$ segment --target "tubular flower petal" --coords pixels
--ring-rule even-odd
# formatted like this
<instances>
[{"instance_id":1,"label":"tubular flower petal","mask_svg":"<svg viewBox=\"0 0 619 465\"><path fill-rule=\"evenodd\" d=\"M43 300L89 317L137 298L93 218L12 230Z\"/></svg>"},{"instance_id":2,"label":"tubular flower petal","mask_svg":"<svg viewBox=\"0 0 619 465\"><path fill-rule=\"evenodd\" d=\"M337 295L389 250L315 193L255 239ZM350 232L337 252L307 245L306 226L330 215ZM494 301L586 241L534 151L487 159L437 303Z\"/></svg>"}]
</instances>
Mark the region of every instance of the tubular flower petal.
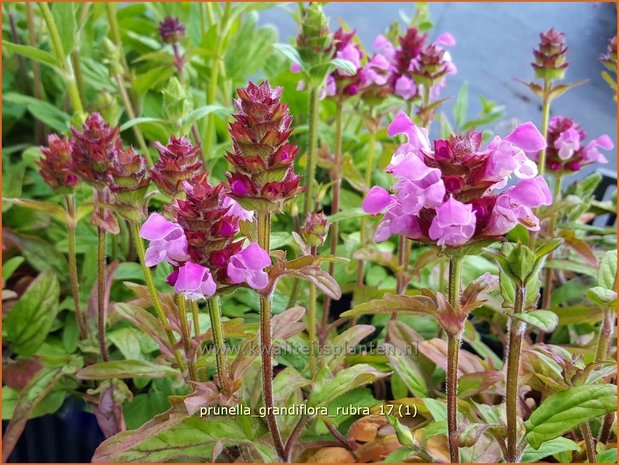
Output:
<instances>
[{"instance_id":1,"label":"tubular flower petal","mask_svg":"<svg viewBox=\"0 0 619 465\"><path fill-rule=\"evenodd\" d=\"M237 284L242 282L246 282L253 288L257 290L262 290L269 284L269 277L264 268L271 265L269 254L256 243L250 243L247 247L229 258L230 260L227 266L227 272L231 282Z\"/></svg>"},{"instance_id":2,"label":"tubular flower petal","mask_svg":"<svg viewBox=\"0 0 619 465\"><path fill-rule=\"evenodd\" d=\"M168 261L171 265L176 265L189 259L187 239L181 226L166 219L161 215L157 213L152 213L140 229L140 237L151 242L146 252L146 265L150 267L157 265L163 261Z\"/></svg>"},{"instance_id":3,"label":"tubular flower petal","mask_svg":"<svg viewBox=\"0 0 619 465\"><path fill-rule=\"evenodd\" d=\"M177 293L181 293L190 300L194 300L207 299L214 295L216 291L216 284L208 268L191 262L188 262L179 268L174 282L174 289Z\"/></svg>"}]
</instances>

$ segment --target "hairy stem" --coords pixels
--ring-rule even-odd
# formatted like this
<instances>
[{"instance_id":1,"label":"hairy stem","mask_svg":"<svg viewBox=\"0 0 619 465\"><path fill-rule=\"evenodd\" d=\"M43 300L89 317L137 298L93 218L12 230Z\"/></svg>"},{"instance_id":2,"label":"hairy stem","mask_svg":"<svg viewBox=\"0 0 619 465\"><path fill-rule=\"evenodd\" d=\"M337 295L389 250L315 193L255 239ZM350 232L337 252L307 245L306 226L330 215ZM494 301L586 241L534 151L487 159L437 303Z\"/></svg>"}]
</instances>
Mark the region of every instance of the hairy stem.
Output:
<instances>
[{"instance_id":1,"label":"hairy stem","mask_svg":"<svg viewBox=\"0 0 619 465\"><path fill-rule=\"evenodd\" d=\"M505 458L507 462L514 462L519 461L517 428L518 410L518 394L519 390L518 381L521 347L523 337L526 327L525 323L514 318L509 318L509 338L507 355L506 404L507 432L507 454ZM523 286L517 286L513 311L515 315L524 311L524 304L526 297L526 288Z\"/></svg>"},{"instance_id":2,"label":"hairy stem","mask_svg":"<svg viewBox=\"0 0 619 465\"><path fill-rule=\"evenodd\" d=\"M285 462L290 462L292 458L292 452L295 445L303 429L311 419L308 415L300 418L298 422L295 426L288 439L285 446L285 456L286 454Z\"/></svg>"},{"instance_id":3,"label":"hairy stem","mask_svg":"<svg viewBox=\"0 0 619 465\"><path fill-rule=\"evenodd\" d=\"M342 154L342 120L343 100L339 99L336 106L335 125L335 144L334 163L335 167L333 170L335 176L333 183L331 211L331 215L338 213L342 178L341 174ZM323 299L323 310L320 333L322 337L326 337L330 309L331 299L325 295ZM335 222L330 225L330 255L335 256L338 242L338 223ZM328 269L329 276L333 276L335 271L335 262L330 262Z\"/></svg>"},{"instance_id":4,"label":"hairy stem","mask_svg":"<svg viewBox=\"0 0 619 465\"><path fill-rule=\"evenodd\" d=\"M67 59L58 30L58 29L48 4L44 2L37 2L46 23L55 54L65 75L64 74L65 81L74 111L79 114L83 114L84 110L77 85L71 61Z\"/></svg>"},{"instance_id":5,"label":"hairy stem","mask_svg":"<svg viewBox=\"0 0 619 465\"><path fill-rule=\"evenodd\" d=\"M606 359L614 327L614 317L613 312L609 308L605 308L604 311L603 319L596 350L595 362L601 362Z\"/></svg>"},{"instance_id":6,"label":"hairy stem","mask_svg":"<svg viewBox=\"0 0 619 465\"><path fill-rule=\"evenodd\" d=\"M196 338L200 336L200 332L199 313L199 309L197 301L193 300L190 301L194 327L194 334Z\"/></svg>"},{"instance_id":7,"label":"hairy stem","mask_svg":"<svg viewBox=\"0 0 619 465\"><path fill-rule=\"evenodd\" d=\"M179 312L179 317L181 329L181 337L189 371L190 380L197 381L197 375L193 353L191 346L191 337L188 323L188 319L186 307L186 300L184 295L181 293L177 295L177 300Z\"/></svg>"},{"instance_id":8,"label":"hairy stem","mask_svg":"<svg viewBox=\"0 0 619 465\"><path fill-rule=\"evenodd\" d=\"M140 225L136 222L132 220L131 225L131 234L133 237L147 287L149 291L154 309L160 322L166 333L170 350L173 352L178 366L181 371L185 371L185 364L180 354L179 350L175 348L176 342L175 338L165 314L155 286L151 271L145 264L145 250L143 242L139 234Z\"/></svg>"},{"instance_id":9,"label":"hairy stem","mask_svg":"<svg viewBox=\"0 0 619 465\"><path fill-rule=\"evenodd\" d=\"M316 304L317 294L316 287L312 282L309 285L308 320L308 327L310 351L309 361L310 373L312 379L315 379L317 372L317 350L318 348L316 314Z\"/></svg>"},{"instance_id":10,"label":"hairy stem","mask_svg":"<svg viewBox=\"0 0 619 465\"><path fill-rule=\"evenodd\" d=\"M275 415L273 409L274 405L273 390L272 342L271 325L271 295L260 294L260 328L262 367L262 379L264 403L266 410L266 416L268 427L272 437L276 451L282 460L286 461L287 456ZM270 239L271 217L269 212L258 212L258 244L268 253L270 253Z\"/></svg>"},{"instance_id":11,"label":"hairy stem","mask_svg":"<svg viewBox=\"0 0 619 465\"><path fill-rule=\"evenodd\" d=\"M551 81L545 78L544 83L544 90L542 106L542 123L541 132L545 140L547 140L547 135L549 122L550 112L550 106L552 98L550 97ZM540 152L538 160L538 171L540 176L543 176L545 172L546 158L546 148L543 148Z\"/></svg>"},{"instance_id":12,"label":"hairy stem","mask_svg":"<svg viewBox=\"0 0 619 465\"><path fill-rule=\"evenodd\" d=\"M103 228L99 226L98 231L97 275L97 312L98 318L97 322L98 336L98 340L100 351L103 361L108 361L109 357L105 337L106 315L105 289L106 279L106 232Z\"/></svg>"},{"instance_id":13,"label":"hairy stem","mask_svg":"<svg viewBox=\"0 0 619 465\"><path fill-rule=\"evenodd\" d=\"M136 119L136 114L126 89L124 78L120 73L115 73L114 77L117 83L127 114L130 119ZM144 137L138 124L133 124L132 129L140 148L147 160L149 165L153 166L153 161L147 147Z\"/></svg>"},{"instance_id":14,"label":"hairy stem","mask_svg":"<svg viewBox=\"0 0 619 465\"><path fill-rule=\"evenodd\" d=\"M88 338L88 329L86 319L80 303L79 286L79 280L76 257L76 237L75 200L73 194L68 194L65 198L68 218L67 227L68 243L69 247L68 256L70 281L75 310L75 316L81 339L84 340Z\"/></svg>"},{"instance_id":15,"label":"hairy stem","mask_svg":"<svg viewBox=\"0 0 619 465\"><path fill-rule=\"evenodd\" d=\"M211 323L211 327L216 353L216 361L219 384L225 395L230 395L232 392L229 384L230 378L228 373L226 357L226 348L219 304L219 296L213 296L207 301Z\"/></svg>"},{"instance_id":16,"label":"hairy stem","mask_svg":"<svg viewBox=\"0 0 619 465\"><path fill-rule=\"evenodd\" d=\"M305 181L307 188L305 192L304 209L304 214L314 210L316 202L314 188L317 159L318 131L319 115L319 106L320 102L318 89L314 87L310 89L309 94L308 136L308 155L306 163L306 177Z\"/></svg>"},{"instance_id":17,"label":"hairy stem","mask_svg":"<svg viewBox=\"0 0 619 465\"><path fill-rule=\"evenodd\" d=\"M451 463L459 463L459 452L457 442L457 423L458 401L458 380L459 354L461 338L461 331L457 334L448 334L448 358L446 392L447 394L447 401L448 445ZM455 313L459 314L460 298L461 270L461 257L451 257L449 264L449 302Z\"/></svg>"},{"instance_id":18,"label":"hairy stem","mask_svg":"<svg viewBox=\"0 0 619 465\"><path fill-rule=\"evenodd\" d=\"M118 24L115 7L115 4L110 2L106 2L106 12L110 28L110 32L113 42L120 53L121 63L126 74L129 68L123 49L119 26Z\"/></svg>"},{"instance_id":19,"label":"hairy stem","mask_svg":"<svg viewBox=\"0 0 619 465\"><path fill-rule=\"evenodd\" d=\"M585 444L587 460L591 464L596 462L596 458L595 443L590 426L588 422L584 422L581 427L582 432Z\"/></svg>"}]
</instances>

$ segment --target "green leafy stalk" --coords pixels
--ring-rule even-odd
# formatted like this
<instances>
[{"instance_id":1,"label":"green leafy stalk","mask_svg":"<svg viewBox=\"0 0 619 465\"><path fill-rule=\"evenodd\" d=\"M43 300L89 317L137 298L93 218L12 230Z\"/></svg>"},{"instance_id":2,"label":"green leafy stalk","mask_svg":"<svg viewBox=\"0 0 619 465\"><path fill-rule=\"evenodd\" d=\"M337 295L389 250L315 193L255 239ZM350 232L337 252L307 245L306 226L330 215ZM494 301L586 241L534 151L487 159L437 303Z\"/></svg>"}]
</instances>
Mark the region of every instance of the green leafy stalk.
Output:
<instances>
[{"instance_id":1,"label":"green leafy stalk","mask_svg":"<svg viewBox=\"0 0 619 465\"><path fill-rule=\"evenodd\" d=\"M109 355L105 338L106 316L105 288L106 278L106 231L99 225L98 230L97 276L97 310L98 318L97 322L98 336L98 340L100 351L103 361L109 361Z\"/></svg>"},{"instance_id":2,"label":"green leafy stalk","mask_svg":"<svg viewBox=\"0 0 619 465\"><path fill-rule=\"evenodd\" d=\"M196 338L199 337L200 333L201 333L200 329L199 316L199 309L197 301L193 300L191 302L191 306L194 328L194 334Z\"/></svg>"},{"instance_id":3,"label":"green leafy stalk","mask_svg":"<svg viewBox=\"0 0 619 465\"><path fill-rule=\"evenodd\" d=\"M124 72L127 73L129 69L124 52L123 51L122 42L120 33L120 29L118 24L114 3L110 2L105 3L108 21L110 28L110 33L113 41L120 53L120 58Z\"/></svg>"},{"instance_id":4,"label":"green leafy stalk","mask_svg":"<svg viewBox=\"0 0 619 465\"><path fill-rule=\"evenodd\" d=\"M165 314L155 286L151 271L145 264L145 248L139 233L140 226L136 221L131 221L131 233L133 237L147 287L151 297L152 303L161 324L167 334L168 342L171 351L173 351L178 366L181 371L185 371L185 364L178 349L175 349L176 341Z\"/></svg>"},{"instance_id":5,"label":"green leafy stalk","mask_svg":"<svg viewBox=\"0 0 619 465\"><path fill-rule=\"evenodd\" d=\"M72 294L75 310L75 316L81 339L84 340L88 338L88 329L86 319L80 303L79 286L79 281L76 258L76 237L75 200L73 195L70 194L65 197L68 219L67 230L69 249L68 254L69 268L69 272Z\"/></svg>"},{"instance_id":6,"label":"green leafy stalk","mask_svg":"<svg viewBox=\"0 0 619 465\"><path fill-rule=\"evenodd\" d=\"M518 415L518 379L522 339L527 325L522 321L515 318L510 318L509 323L509 337L507 357L506 402L507 434L507 454L505 458L507 462L517 462L519 458L518 449L517 423ZM523 312L526 299L526 287L519 285L516 290L513 313L518 314Z\"/></svg>"},{"instance_id":7,"label":"green leafy stalk","mask_svg":"<svg viewBox=\"0 0 619 465\"><path fill-rule=\"evenodd\" d=\"M260 294L260 328L262 367L262 382L263 388L264 404L267 410L266 415L268 427L278 454L282 460L286 461L286 453L275 415L273 411L274 403L273 391L272 344L271 313L271 295ZM271 214L267 211L258 212L258 244L268 253L270 253L270 244Z\"/></svg>"},{"instance_id":8,"label":"green leafy stalk","mask_svg":"<svg viewBox=\"0 0 619 465\"><path fill-rule=\"evenodd\" d=\"M372 179L372 174L374 167L374 163L376 139L376 130L375 125L373 122L369 132L368 149L368 153L366 161L365 173L365 182L368 187L370 186ZM360 243L362 247L367 243L367 217L363 216L361 219L360 228ZM357 281L356 279L357 286L363 286L365 265L364 260L359 260L357 270Z\"/></svg>"},{"instance_id":9,"label":"green leafy stalk","mask_svg":"<svg viewBox=\"0 0 619 465\"><path fill-rule=\"evenodd\" d=\"M224 394L228 395L232 394L231 387L229 383L230 379L227 367L226 354L226 350L223 327L221 320L219 301L219 296L213 296L207 302L211 324L211 328L213 336L213 340L215 345L217 370L219 382L221 388Z\"/></svg>"},{"instance_id":10,"label":"green leafy stalk","mask_svg":"<svg viewBox=\"0 0 619 465\"><path fill-rule=\"evenodd\" d=\"M64 78L74 111L79 115L83 115L84 111L71 61L67 59L58 30L55 20L47 3L38 1L38 5L46 22L53 48L62 70L64 71Z\"/></svg>"},{"instance_id":11,"label":"green leafy stalk","mask_svg":"<svg viewBox=\"0 0 619 465\"><path fill-rule=\"evenodd\" d=\"M459 463L459 456L457 432L458 392L458 378L459 354L461 339L461 331L457 334L448 334L448 350L447 381L446 385L447 397L447 405L448 445L451 463ZM449 302L455 314L459 312L460 301L461 269L461 257L455 256L450 258L449 271Z\"/></svg>"},{"instance_id":12,"label":"green leafy stalk","mask_svg":"<svg viewBox=\"0 0 619 465\"><path fill-rule=\"evenodd\" d=\"M41 76L41 70L39 62L35 60L32 60L33 84L33 90L35 98L43 101L44 91ZM31 3L26 3L27 20L30 44L32 47L38 47L37 40L36 26L35 24L33 7ZM44 128L42 122L37 119L35 122L35 130L36 140L41 143L43 143L44 137Z\"/></svg>"},{"instance_id":13,"label":"green leafy stalk","mask_svg":"<svg viewBox=\"0 0 619 465\"><path fill-rule=\"evenodd\" d=\"M343 100L339 99L336 105L336 111L335 120L336 124L335 133L335 158L334 162L335 168L334 170L336 178L333 185L332 196L331 214L336 214L339 210L339 205L341 186L341 173L340 168L342 161L342 126ZM326 337L330 308L331 299L325 295L323 299L323 311L321 325L321 337ZM338 222L334 222L330 227L330 254L335 257L338 241ZM335 262L330 262L328 269L329 275L333 276L335 271Z\"/></svg>"},{"instance_id":14,"label":"green leafy stalk","mask_svg":"<svg viewBox=\"0 0 619 465\"><path fill-rule=\"evenodd\" d=\"M304 214L314 210L316 202L314 188L317 159L318 131L319 115L319 107L320 101L318 87L312 87L309 92L308 138L308 156L306 162L306 182L307 188L305 192L304 209Z\"/></svg>"},{"instance_id":15,"label":"green leafy stalk","mask_svg":"<svg viewBox=\"0 0 619 465\"><path fill-rule=\"evenodd\" d=\"M317 291L316 287L312 282L309 285L308 320L308 327L310 351L309 361L310 373L312 379L315 379L317 372L317 359L318 345L317 330L316 311ZM313 255L315 255L315 248L313 248Z\"/></svg>"},{"instance_id":16,"label":"green leafy stalk","mask_svg":"<svg viewBox=\"0 0 619 465\"><path fill-rule=\"evenodd\" d=\"M179 317L181 329L181 337L189 370L189 378L193 381L197 381L197 375L195 363L191 348L191 338L189 329L186 305L186 299L182 293L177 295L177 300L179 312Z\"/></svg>"}]
</instances>

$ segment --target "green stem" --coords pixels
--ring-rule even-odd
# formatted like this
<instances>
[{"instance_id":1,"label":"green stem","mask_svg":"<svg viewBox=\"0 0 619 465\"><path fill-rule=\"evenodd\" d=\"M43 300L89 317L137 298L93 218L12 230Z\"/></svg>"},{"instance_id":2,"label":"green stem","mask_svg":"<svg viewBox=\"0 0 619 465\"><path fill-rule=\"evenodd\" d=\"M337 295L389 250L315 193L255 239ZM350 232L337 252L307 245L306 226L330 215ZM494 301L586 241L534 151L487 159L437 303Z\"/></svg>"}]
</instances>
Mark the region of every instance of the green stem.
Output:
<instances>
[{"instance_id":1,"label":"green stem","mask_svg":"<svg viewBox=\"0 0 619 465\"><path fill-rule=\"evenodd\" d=\"M62 69L65 73L65 81L74 111L80 115L84 113L84 108L80 96L72 66L71 61L67 59L54 18L48 5L44 2L37 2L47 25L54 51Z\"/></svg>"},{"instance_id":2,"label":"green stem","mask_svg":"<svg viewBox=\"0 0 619 465\"><path fill-rule=\"evenodd\" d=\"M310 351L309 363L311 378L315 379L317 372L317 355L318 343L317 332L316 309L317 291L316 286L312 283L310 283L309 288L308 317L308 327ZM312 255L316 257L316 248L312 246Z\"/></svg>"},{"instance_id":3,"label":"green stem","mask_svg":"<svg viewBox=\"0 0 619 465\"><path fill-rule=\"evenodd\" d=\"M177 295L177 301L178 305L181 330L181 337L188 366L190 380L197 381L197 376L194 358L192 354L191 345L191 338L189 329L186 305L186 300L183 294L181 293Z\"/></svg>"},{"instance_id":4,"label":"green stem","mask_svg":"<svg viewBox=\"0 0 619 465\"><path fill-rule=\"evenodd\" d=\"M525 323L513 317L509 319L509 338L507 355L506 404L507 432L507 454L505 458L507 462L516 462L519 460L518 445L518 394L519 390L518 381L520 358L522 341L526 327ZM516 288L516 293L513 312L515 314L524 312L524 304L526 297L526 288L521 285Z\"/></svg>"},{"instance_id":5,"label":"green stem","mask_svg":"<svg viewBox=\"0 0 619 465\"><path fill-rule=\"evenodd\" d=\"M35 98L42 100L44 99L44 91L41 78L40 64L36 60L32 60L33 82L33 89ZM26 3L27 20L30 45L33 47L37 48L38 46L35 21L33 8L31 3ZM44 143L45 129L41 121L37 120L35 122L35 140L40 143Z\"/></svg>"},{"instance_id":6,"label":"green stem","mask_svg":"<svg viewBox=\"0 0 619 465\"><path fill-rule=\"evenodd\" d=\"M306 178L305 180L307 188L305 192L304 211L305 216L309 212L314 210L316 202L314 188L317 160L318 133L319 113L319 107L320 101L318 88L311 88L309 92L309 106L308 129L308 154L306 162Z\"/></svg>"},{"instance_id":7,"label":"green stem","mask_svg":"<svg viewBox=\"0 0 619 465\"><path fill-rule=\"evenodd\" d=\"M449 450L451 463L459 463L459 456L457 430L458 394L458 378L459 358L460 342L462 331L455 334L448 333L448 352L447 381L446 385L447 399L448 446ZM459 315L460 299L461 271L461 257L451 257L449 264L449 281L448 286L449 302L455 314Z\"/></svg>"},{"instance_id":8,"label":"green stem","mask_svg":"<svg viewBox=\"0 0 619 465\"><path fill-rule=\"evenodd\" d=\"M547 140L547 136L550 112L550 106L552 98L550 97L551 81L545 78L544 83L544 90L542 106L542 126L541 131L545 141ZM543 176L545 172L546 158L546 148L543 148L540 152L538 160L538 171L540 176Z\"/></svg>"},{"instance_id":9,"label":"green stem","mask_svg":"<svg viewBox=\"0 0 619 465\"><path fill-rule=\"evenodd\" d=\"M199 310L198 304L196 300L191 300L191 305L192 315L194 327L194 334L197 339L200 335Z\"/></svg>"},{"instance_id":10,"label":"green stem","mask_svg":"<svg viewBox=\"0 0 619 465\"><path fill-rule=\"evenodd\" d=\"M369 189L371 183L374 166L374 162L376 141L376 130L375 125L372 121L372 127L369 132L368 149L368 153L366 161L365 173L365 183ZM367 242L367 218L364 214L361 219L360 226L360 243L361 247L365 246ZM356 283L358 288L364 284L365 263L364 260L359 260L358 262Z\"/></svg>"},{"instance_id":11,"label":"green stem","mask_svg":"<svg viewBox=\"0 0 619 465\"><path fill-rule=\"evenodd\" d=\"M614 317L613 312L609 308L605 308L597 346L595 358L595 362L601 362L605 360L607 356L611 338L613 334L614 324Z\"/></svg>"},{"instance_id":12,"label":"green stem","mask_svg":"<svg viewBox=\"0 0 619 465\"><path fill-rule=\"evenodd\" d=\"M106 315L105 289L106 279L106 232L102 227L98 227L98 243L97 266L97 313L98 317L97 322L98 336L98 340L100 351L103 361L108 361L109 357L105 337Z\"/></svg>"},{"instance_id":13,"label":"green stem","mask_svg":"<svg viewBox=\"0 0 619 465\"><path fill-rule=\"evenodd\" d=\"M207 301L211 323L211 327L216 353L216 360L219 384L224 394L227 395L233 394L229 383L230 379L227 368L226 353L226 348L224 336L223 326L221 321L221 317L218 296L213 296Z\"/></svg>"},{"instance_id":14,"label":"green stem","mask_svg":"<svg viewBox=\"0 0 619 465\"><path fill-rule=\"evenodd\" d=\"M175 348L176 343L174 335L170 327L157 292L150 268L145 265L145 250L143 242L139 234L140 225L136 222L132 220L131 225L131 234L133 237L147 287L151 297L152 303L160 322L166 333L170 349L174 354L178 366L181 371L185 371L185 364L180 355L179 350Z\"/></svg>"},{"instance_id":15,"label":"green stem","mask_svg":"<svg viewBox=\"0 0 619 465\"><path fill-rule=\"evenodd\" d=\"M123 49L119 26L118 23L114 3L110 2L106 2L106 11L110 28L110 32L112 37L112 40L119 51L122 65L126 74L129 68L126 59Z\"/></svg>"},{"instance_id":16,"label":"green stem","mask_svg":"<svg viewBox=\"0 0 619 465\"><path fill-rule=\"evenodd\" d=\"M271 295L260 294L260 328L262 367L262 378L264 405L267 410L266 417L269 430L273 439L275 448L280 458L284 461L286 461L287 456L275 415L273 410L274 404L272 380L273 381L272 351L271 306ZM258 212L258 244L268 253L270 253L270 239L271 217L268 211Z\"/></svg>"},{"instance_id":17,"label":"green stem","mask_svg":"<svg viewBox=\"0 0 619 465\"><path fill-rule=\"evenodd\" d=\"M115 73L114 77L117 83L127 114L130 119L136 119L136 114L126 89L123 76L119 73ZM132 129L140 147L140 148L147 160L149 165L153 166L153 162L146 143L140 128L136 123L132 128Z\"/></svg>"},{"instance_id":18,"label":"green stem","mask_svg":"<svg viewBox=\"0 0 619 465\"><path fill-rule=\"evenodd\" d=\"M88 338L88 329L86 319L81 307L79 291L79 281L76 257L76 230L75 207L75 200L73 194L67 194L65 198L68 218L67 231L69 248L68 255L70 280L75 310L75 316L80 335L80 339L84 340Z\"/></svg>"},{"instance_id":19,"label":"green stem","mask_svg":"<svg viewBox=\"0 0 619 465\"><path fill-rule=\"evenodd\" d=\"M336 110L335 121L336 125L335 132L335 146L334 169L335 177L333 186L331 210L332 215L338 213L339 209L341 187L342 143L342 116L344 103L342 99L338 99L336 106ZM330 309L331 299L325 295L323 299L323 310L320 333L322 337L326 337ZM338 242L338 223L336 222L330 225L330 255L335 256ZM335 262L330 262L328 269L329 276L333 276L335 271Z\"/></svg>"}]
</instances>

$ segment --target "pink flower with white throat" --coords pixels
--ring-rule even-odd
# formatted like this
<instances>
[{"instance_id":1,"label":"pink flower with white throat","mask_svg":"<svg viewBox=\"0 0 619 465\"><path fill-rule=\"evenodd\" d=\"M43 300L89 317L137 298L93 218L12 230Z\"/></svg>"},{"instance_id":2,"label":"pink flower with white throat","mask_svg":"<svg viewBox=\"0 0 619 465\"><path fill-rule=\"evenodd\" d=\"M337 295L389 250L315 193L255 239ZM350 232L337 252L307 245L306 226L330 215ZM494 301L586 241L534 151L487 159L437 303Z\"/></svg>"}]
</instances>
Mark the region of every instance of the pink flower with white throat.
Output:
<instances>
[{"instance_id":1,"label":"pink flower with white throat","mask_svg":"<svg viewBox=\"0 0 619 465\"><path fill-rule=\"evenodd\" d=\"M158 213L152 213L140 229L140 237L151 242L145 253L145 264L150 267L154 266L164 261L166 261L175 266L189 259L187 238L181 226L168 220Z\"/></svg>"},{"instance_id":2,"label":"pink flower with white throat","mask_svg":"<svg viewBox=\"0 0 619 465\"><path fill-rule=\"evenodd\" d=\"M438 246L448 245L451 246L457 246L465 244L473 235L475 231L476 218L473 213L471 204L465 204L451 197L444 203L444 204L436 209L436 215L431 224L429 231L430 238L437 241Z\"/></svg>"},{"instance_id":3,"label":"pink flower with white throat","mask_svg":"<svg viewBox=\"0 0 619 465\"><path fill-rule=\"evenodd\" d=\"M250 243L247 247L236 254L231 256L227 268L227 274L233 284L238 284L244 282L256 290L262 290L269 284L269 277L264 268L271 265L271 261L267 252L256 243Z\"/></svg>"},{"instance_id":4,"label":"pink flower with white throat","mask_svg":"<svg viewBox=\"0 0 619 465\"><path fill-rule=\"evenodd\" d=\"M174 285L175 292L183 294L187 299L192 300L208 299L215 294L217 286L208 268L192 262L188 262L179 268Z\"/></svg>"}]
</instances>

